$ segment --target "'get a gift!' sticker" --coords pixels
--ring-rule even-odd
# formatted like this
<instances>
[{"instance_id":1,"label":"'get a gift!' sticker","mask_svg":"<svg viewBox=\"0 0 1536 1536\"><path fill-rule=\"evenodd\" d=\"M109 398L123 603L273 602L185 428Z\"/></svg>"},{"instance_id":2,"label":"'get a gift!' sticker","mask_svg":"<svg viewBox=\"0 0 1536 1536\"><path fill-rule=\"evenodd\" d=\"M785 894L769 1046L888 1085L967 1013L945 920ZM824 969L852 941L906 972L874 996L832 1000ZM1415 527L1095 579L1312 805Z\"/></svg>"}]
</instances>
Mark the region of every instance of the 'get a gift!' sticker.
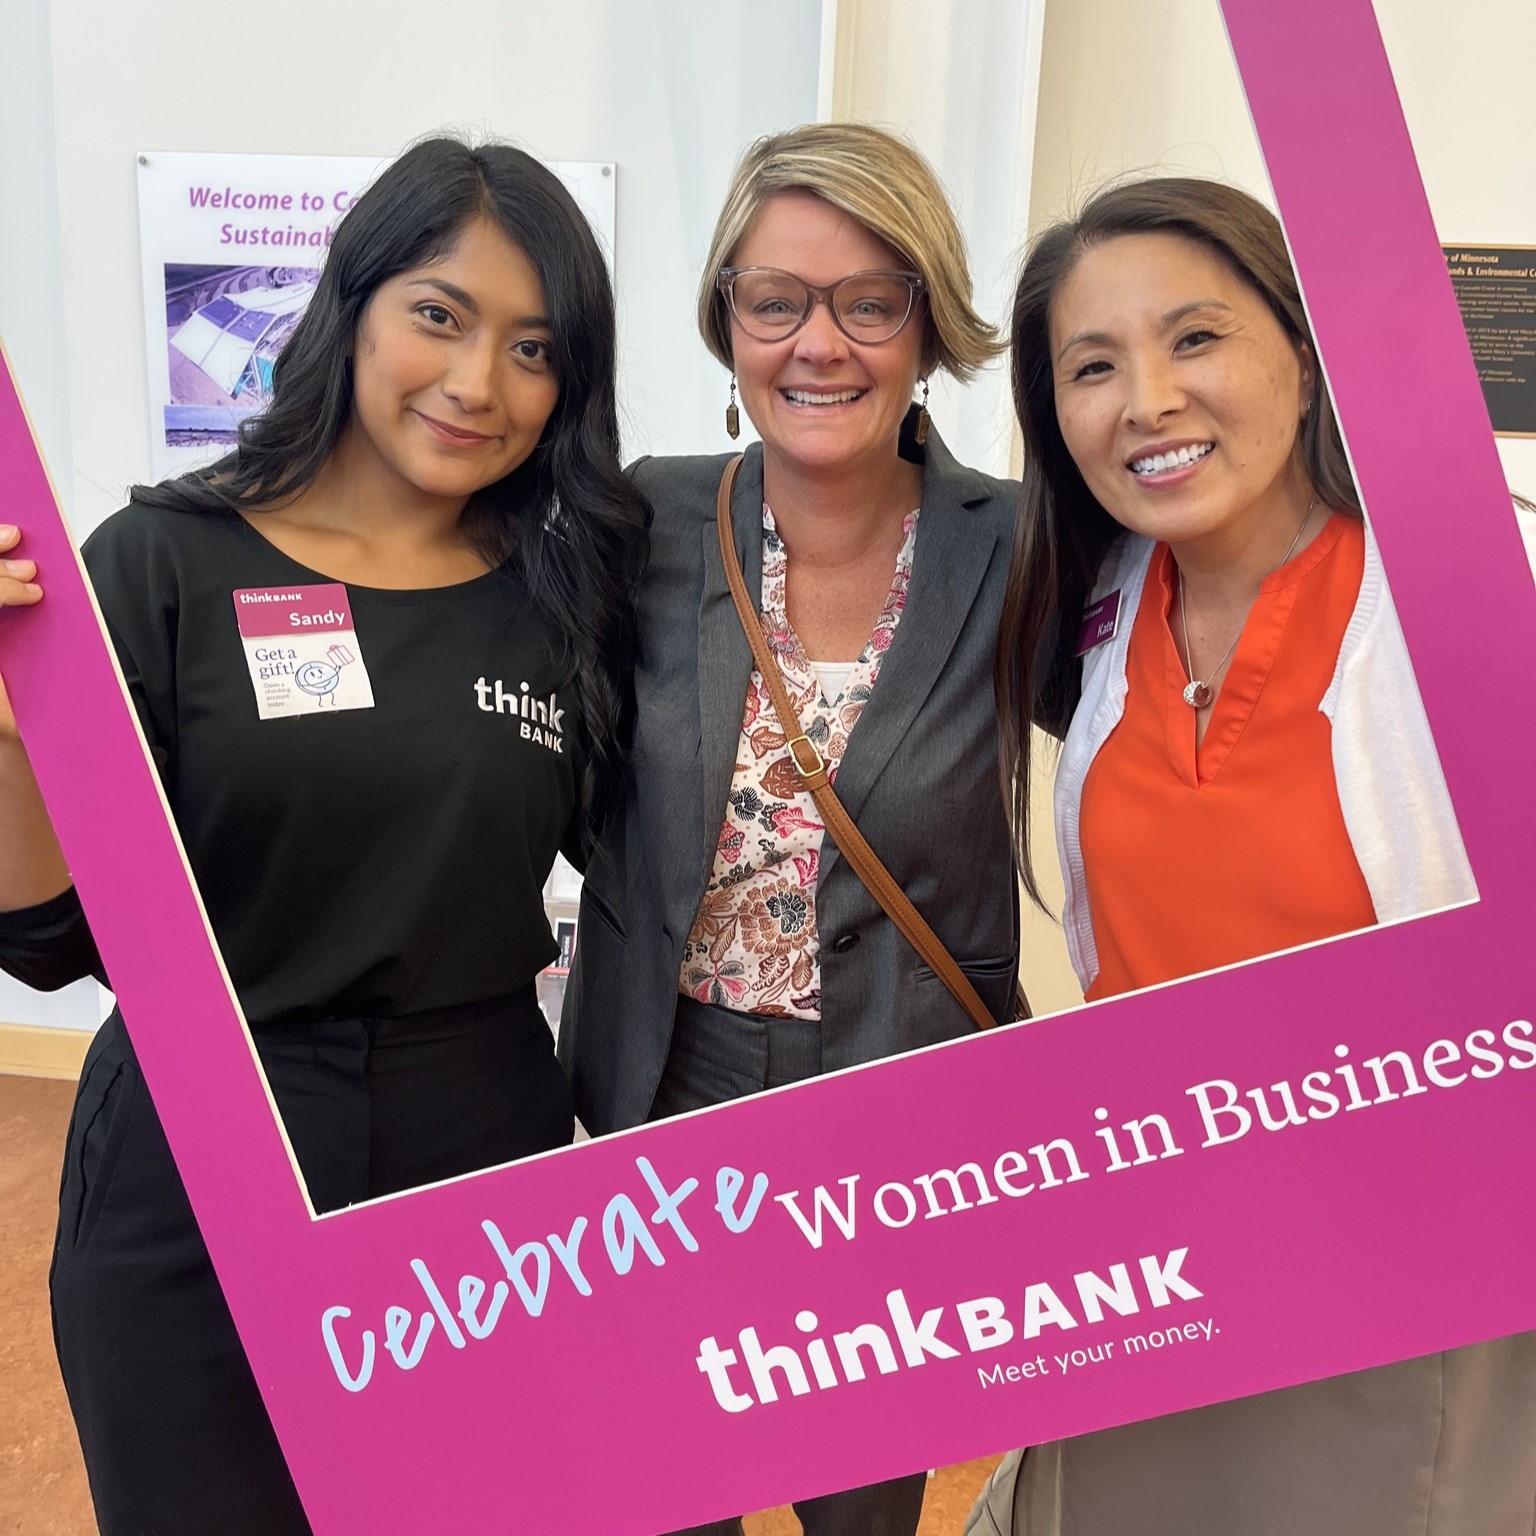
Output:
<instances>
[{"instance_id":1,"label":"'get a gift!' sticker","mask_svg":"<svg viewBox=\"0 0 1536 1536\"><path fill-rule=\"evenodd\" d=\"M348 593L341 582L283 588L242 589L233 593L238 625L260 716L262 720L374 707L374 699L355 630Z\"/></svg>"}]
</instances>

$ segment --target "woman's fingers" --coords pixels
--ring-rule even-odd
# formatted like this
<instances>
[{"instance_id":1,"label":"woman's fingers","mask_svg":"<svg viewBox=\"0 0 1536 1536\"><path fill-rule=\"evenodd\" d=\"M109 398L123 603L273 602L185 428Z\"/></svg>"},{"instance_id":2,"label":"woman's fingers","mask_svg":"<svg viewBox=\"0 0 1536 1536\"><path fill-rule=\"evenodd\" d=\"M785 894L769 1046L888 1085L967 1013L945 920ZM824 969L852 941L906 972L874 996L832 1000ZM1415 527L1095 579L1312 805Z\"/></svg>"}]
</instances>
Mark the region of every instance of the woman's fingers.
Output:
<instances>
[{"instance_id":1,"label":"woman's fingers","mask_svg":"<svg viewBox=\"0 0 1536 1536\"><path fill-rule=\"evenodd\" d=\"M37 573L35 562L28 559L0 558L0 606L25 606L36 603L43 595L35 580ZM5 556L20 543L21 533L18 526L0 523L0 556Z\"/></svg>"},{"instance_id":2,"label":"woman's fingers","mask_svg":"<svg viewBox=\"0 0 1536 1536\"><path fill-rule=\"evenodd\" d=\"M0 561L0 607L13 606L28 606L36 603L42 596L42 588L32 579L36 573L35 565L29 561Z\"/></svg>"},{"instance_id":3,"label":"woman's fingers","mask_svg":"<svg viewBox=\"0 0 1536 1536\"><path fill-rule=\"evenodd\" d=\"M0 558L0 608L11 606L30 606L42 598L42 589L35 581L36 563L27 559ZM16 722L2 681L0 681L0 743L16 739ZM14 549L20 542L20 530L13 525L0 524L0 557Z\"/></svg>"},{"instance_id":4,"label":"woman's fingers","mask_svg":"<svg viewBox=\"0 0 1536 1536\"><path fill-rule=\"evenodd\" d=\"M43 595L35 580L37 572L35 562L27 559L0 558L0 606L25 606L36 603ZM19 544L21 537L20 529L14 525L0 524L0 556L5 555Z\"/></svg>"}]
</instances>

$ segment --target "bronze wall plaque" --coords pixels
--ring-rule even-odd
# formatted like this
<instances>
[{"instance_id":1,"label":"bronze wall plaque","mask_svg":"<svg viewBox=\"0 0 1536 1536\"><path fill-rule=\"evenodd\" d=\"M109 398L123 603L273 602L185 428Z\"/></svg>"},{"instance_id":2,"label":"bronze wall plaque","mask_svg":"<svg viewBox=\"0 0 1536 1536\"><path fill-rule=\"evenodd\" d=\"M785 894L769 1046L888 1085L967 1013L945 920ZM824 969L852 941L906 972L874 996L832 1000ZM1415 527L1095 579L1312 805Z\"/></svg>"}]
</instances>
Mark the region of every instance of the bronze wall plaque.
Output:
<instances>
[{"instance_id":1,"label":"bronze wall plaque","mask_svg":"<svg viewBox=\"0 0 1536 1536\"><path fill-rule=\"evenodd\" d=\"M1536 246L1443 245L1448 267L1478 371L1494 432L1502 436L1536 438Z\"/></svg>"}]
</instances>

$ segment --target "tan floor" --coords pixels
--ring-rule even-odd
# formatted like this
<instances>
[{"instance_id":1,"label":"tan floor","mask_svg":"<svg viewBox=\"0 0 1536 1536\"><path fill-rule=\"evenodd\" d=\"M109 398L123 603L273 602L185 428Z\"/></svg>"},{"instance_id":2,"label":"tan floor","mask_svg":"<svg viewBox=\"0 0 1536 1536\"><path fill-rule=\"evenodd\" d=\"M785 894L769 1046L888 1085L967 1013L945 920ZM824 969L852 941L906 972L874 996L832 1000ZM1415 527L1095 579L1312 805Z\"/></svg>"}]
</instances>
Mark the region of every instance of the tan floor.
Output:
<instances>
[{"instance_id":1,"label":"tan floor","mask_svg":"<svg viewBox=\"0 0 1536 1536\"><path fill-rule=\"evenodd\" d=\"M958 1536L973 1503L1000 1458L992 1457L938 1470L928 1483L918 1536ZM800 1536L800 1527L791 1510L784 1508L747 1517L744 1523L746 1536Z\"/></svg>"},{"instance_id":2,"label":"tan floor","mask_svg":"<svg viewBox=\"0 0 1536 1536\"><path fill-rule=\"evenodd\" d=\"M55 1221L60 1159L74 1084L0 1075L0 1536L92 1536L95 1531L84 1472L53 1354L47 1304L47 1271ZM983 1460L945 1469L930 1480L919 1536L954 1536L996 1460ZM747 1536L798 1536L798 1523L787 1509L762 1512L745 1520Z\"/></svg>"},{"instance_id":3,"label":"tan floor","mask_svg":"<svg viewBox=\"0 0 1536 1536\"><path fill-rule=\"evenodd\" d=\"M60 1160L74 1088L72 1083L0 1075L0 1532L20 1536L90 1536L95 1530L84 1471L53 1353L47 1302L47 1274L57 1209Z\"/></svg>"}]
</instances>

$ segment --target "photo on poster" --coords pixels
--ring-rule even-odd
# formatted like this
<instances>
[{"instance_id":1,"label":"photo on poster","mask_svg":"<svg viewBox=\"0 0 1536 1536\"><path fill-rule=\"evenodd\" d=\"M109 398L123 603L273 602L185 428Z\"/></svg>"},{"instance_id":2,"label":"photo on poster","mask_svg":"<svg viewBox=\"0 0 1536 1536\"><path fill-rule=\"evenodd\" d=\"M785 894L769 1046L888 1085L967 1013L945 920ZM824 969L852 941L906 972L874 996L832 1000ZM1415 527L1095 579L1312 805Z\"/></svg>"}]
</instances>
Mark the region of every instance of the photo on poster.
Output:
<instances>
[{"instance_id":1,"label":"photo on poster","mask_svg":"<svg viewBox=\"0 0 1536 1536\"><path fill-rule=\"evenodd\" d=\"M278 354L302 315L320 275L319 267L264 267L167 264L164 269L169 400L164 409L164 442L167 447L233 447L240 421L265 409L271 403L273 372Z\"/></svg>"}]
</instances>

